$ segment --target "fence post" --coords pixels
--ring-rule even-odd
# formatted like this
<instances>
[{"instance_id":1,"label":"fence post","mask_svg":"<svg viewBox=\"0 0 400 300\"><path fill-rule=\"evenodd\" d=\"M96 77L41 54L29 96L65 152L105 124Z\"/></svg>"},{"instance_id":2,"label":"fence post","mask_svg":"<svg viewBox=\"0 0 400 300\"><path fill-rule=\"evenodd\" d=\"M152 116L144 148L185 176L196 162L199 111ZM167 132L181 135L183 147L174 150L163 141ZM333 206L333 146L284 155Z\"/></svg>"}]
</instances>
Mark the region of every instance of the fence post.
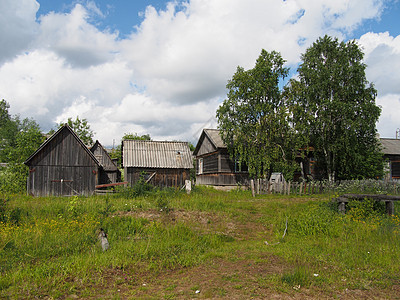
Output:
<instances>
[{"instance_id":1,"label":"fence post","mask_svg":"<svg viewBox=\"0 0 400 300\"><path fill-rule=\"evenodd\" d=\"M254 181L253 179L252 179L251 178L250 183L252 194L252 196L255 197Z\"/></svg>"}]
</instances>

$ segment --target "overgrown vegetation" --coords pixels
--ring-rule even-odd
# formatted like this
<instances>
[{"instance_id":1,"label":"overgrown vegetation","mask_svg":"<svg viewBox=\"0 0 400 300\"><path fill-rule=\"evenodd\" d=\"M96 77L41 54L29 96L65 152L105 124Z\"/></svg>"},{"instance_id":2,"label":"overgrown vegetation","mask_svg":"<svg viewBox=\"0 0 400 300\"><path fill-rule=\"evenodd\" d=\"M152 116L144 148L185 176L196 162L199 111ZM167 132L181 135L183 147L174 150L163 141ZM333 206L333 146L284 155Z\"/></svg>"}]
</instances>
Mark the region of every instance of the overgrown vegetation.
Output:
<instances>
[{"instance_id":1,"label":"overgrown vegetation","mask_svg":"<svg viewBox=\"0 0 400 300\"><path fill-rule=\"evenodd\" d=\"M400 246L398 242L400 231L399 207L396 203L396 216L386 216L381 206L372 201L350 202L347 215L337 213L337 208L325 195L315 198L268 195L252 198L249 191L220 192L212 189L195 187L191 195L174 190L159 191L136 187L125 194L109 196L57 198L34 198L26 196L2 196L0 203L0 297L22 298L45 297L111 297L118 293L120 297L193 298L201 291L200 297L212 298L238 295L244 298L266 297L270 294L292 296L296 295L335 297L356 291L358 296L395 295L400 263ZM107 233L111 248L103 253L97 236L100 227Z\"/></svg>"},{"instance_id":2,"label":"overgrown vegetation","mask_svg":"<svg viewBox=\"0 0 400 300\"><path fill-rule=\"evenodd\" d=\"M26 180L28 173L28 169L23 163L39 146L44 140L44 138L41 133L39 125L33 120L28 118L21 120L17 114L13 116L9 114L9 104L4 100L0 100L0 163L6 163L6 166L0 166L0 192L5 193L17 193L25 190L26 184Z\"/></svg>"}]
</instances>

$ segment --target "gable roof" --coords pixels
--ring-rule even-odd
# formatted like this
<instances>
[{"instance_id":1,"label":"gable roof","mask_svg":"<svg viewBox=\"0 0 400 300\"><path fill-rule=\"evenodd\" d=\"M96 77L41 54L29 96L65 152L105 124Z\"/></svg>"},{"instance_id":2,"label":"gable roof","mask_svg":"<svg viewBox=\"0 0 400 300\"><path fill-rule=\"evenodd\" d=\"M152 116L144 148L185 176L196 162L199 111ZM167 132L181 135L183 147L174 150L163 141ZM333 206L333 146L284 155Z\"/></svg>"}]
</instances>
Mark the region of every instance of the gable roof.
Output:
<instances>
[{"instance_id":1,"label":"gable roof","mask_svg":"<svg viewBox=\"0 0 400 300\"><path fill-rule=\"evenodd\" d=\"M39 153L49 144L54 140L56 136L60 134L62 131L67 130L78 142L82 147L98 166L100 166L100 164L96 158L93 154L71 128L66 124L65 124L60 128L50 137L32 154L30 156L24 163L24 164L29 165L31 160Z\"/></svg>"},{"instance_id":2,"label":"gable roof","mask_svg":"<svg viewBox=\"0 0 400 300\"><path fill-rule=\"evenodd\" d=\"M227 148L220 135L220 130L216 129L203 129L202 133L197 144L195 149L193 153L193 155L197 155L203 142L205 137L207 137L215 148L218 149L222 149Z\"/></svg>"},{"instance_id":3,"label":"gable roof","mask_svg":"<svg viewBox=\"0 0 400 300\"><path fill-rule=\"evenodd\" d=\"M101 144L97 139L95 143L91 148L90 146L90 150L94 155L98 161L105 171L115 171L119 169L111 158L108 152ZM97 155L95 153L96 148L100 149L101 153L102 153L101 157L97 157ZM104 159L105 157L105 161Z\"/></svg>"},{"instance_id":4,"label":"gable roof","mask_svg":"<svg viewBox=\"0 0 400 300\"><path fill-rule=\"evenodd\" d=\"M136 140L126 140L122 142L123 162L123 167L161 168L184 169L189 169L193 167L192 155L189 146L187 142L150 141Z\"/></svg>"},{"instance_id":5,"label":"gable roof","mask_svg":"<svg viewBox=\"0 0 400 300\"><path fill-rule=\"evenodd\" d=\"M380 138L380 139L382 146L382 151L384 154L391 155L400 155L400 139L382 138Z\"/></svg>"}]
</instances>

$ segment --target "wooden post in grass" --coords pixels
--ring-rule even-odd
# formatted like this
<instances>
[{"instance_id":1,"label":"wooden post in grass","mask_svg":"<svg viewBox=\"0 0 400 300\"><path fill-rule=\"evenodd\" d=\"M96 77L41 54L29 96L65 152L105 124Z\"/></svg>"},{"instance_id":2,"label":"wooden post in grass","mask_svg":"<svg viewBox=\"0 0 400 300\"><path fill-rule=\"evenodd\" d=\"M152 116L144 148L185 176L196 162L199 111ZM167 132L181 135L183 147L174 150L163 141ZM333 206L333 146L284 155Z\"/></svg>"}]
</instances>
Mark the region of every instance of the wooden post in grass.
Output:
<instances>
[{"instance_id":1,"label":"wooden post in grass","mask_svg":"<svg viewBox=\"0 0 400 300\"><path fill-rule=\"evenodd\" d=\"M104 251L108 250L109 246L109 241L108 243L107 235L101 227L99 231L98 237L101 243L102 249Z\"/></svg>"},{"instance_id":2,"label":"wooden post in grass","mask_svg":"<svg viewBox=\"0 0 400 300\"><path fill-rule=\"evenodd\" d=\"M252 196L255 197L255 192L254 181L252 178L250 181L250 185L252 193Z\"/></svg>"},{"instance_id":3,"label":"wooden post in grass","mask_svg":"<svg viewBox=\"0 0 400 300\"><path fill-rule=\"evenodd\" d=\"M385 201L386 211L387 214L390 215L394 215L394 202L392 201Z\"/></svg>"},{"instance_id":4,"label":"wooden post in grass","mask_svg":"<svg viewBox=\"0 0 400 300\"><path fill-rule=\"evenodd\" d=\"M190 194L191 192L191 181L189 180L185 180L185 186L187 194Z\"/></svg>"}]
</instances>

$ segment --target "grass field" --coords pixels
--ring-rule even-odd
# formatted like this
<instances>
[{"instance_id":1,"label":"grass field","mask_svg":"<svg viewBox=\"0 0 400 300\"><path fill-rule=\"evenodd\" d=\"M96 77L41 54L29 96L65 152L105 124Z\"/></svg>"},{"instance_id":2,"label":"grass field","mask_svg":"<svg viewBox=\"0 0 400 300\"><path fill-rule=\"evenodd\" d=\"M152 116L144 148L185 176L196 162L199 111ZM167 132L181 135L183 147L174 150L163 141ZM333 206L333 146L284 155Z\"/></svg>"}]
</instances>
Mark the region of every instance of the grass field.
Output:
<instances>
[{"instance_id":1,"label":"grass field","mask_svg":"<svg viewBox=\"0 0 400 300\"><path fill-rule=\"evenodd\" d=\"M144 193L140 196L123 193L118 196L68 197L34 198L20 195L0 197L0 298L137 298L154 299L221 298L231 299L268 298L340 298L344 299L373 298L393 299L400 298L400 221L398 204L394 216L387 217L381 204L368 201L350 203L351 208L346 215L339 214L327 195L298 197L292 196L262 195L252 199L250 191L221 192L206 188L195 188L191 195L171 190ZM110 246L104 253L97 236L101 227L107 233Z\"/></svg>"}]
</instances>

